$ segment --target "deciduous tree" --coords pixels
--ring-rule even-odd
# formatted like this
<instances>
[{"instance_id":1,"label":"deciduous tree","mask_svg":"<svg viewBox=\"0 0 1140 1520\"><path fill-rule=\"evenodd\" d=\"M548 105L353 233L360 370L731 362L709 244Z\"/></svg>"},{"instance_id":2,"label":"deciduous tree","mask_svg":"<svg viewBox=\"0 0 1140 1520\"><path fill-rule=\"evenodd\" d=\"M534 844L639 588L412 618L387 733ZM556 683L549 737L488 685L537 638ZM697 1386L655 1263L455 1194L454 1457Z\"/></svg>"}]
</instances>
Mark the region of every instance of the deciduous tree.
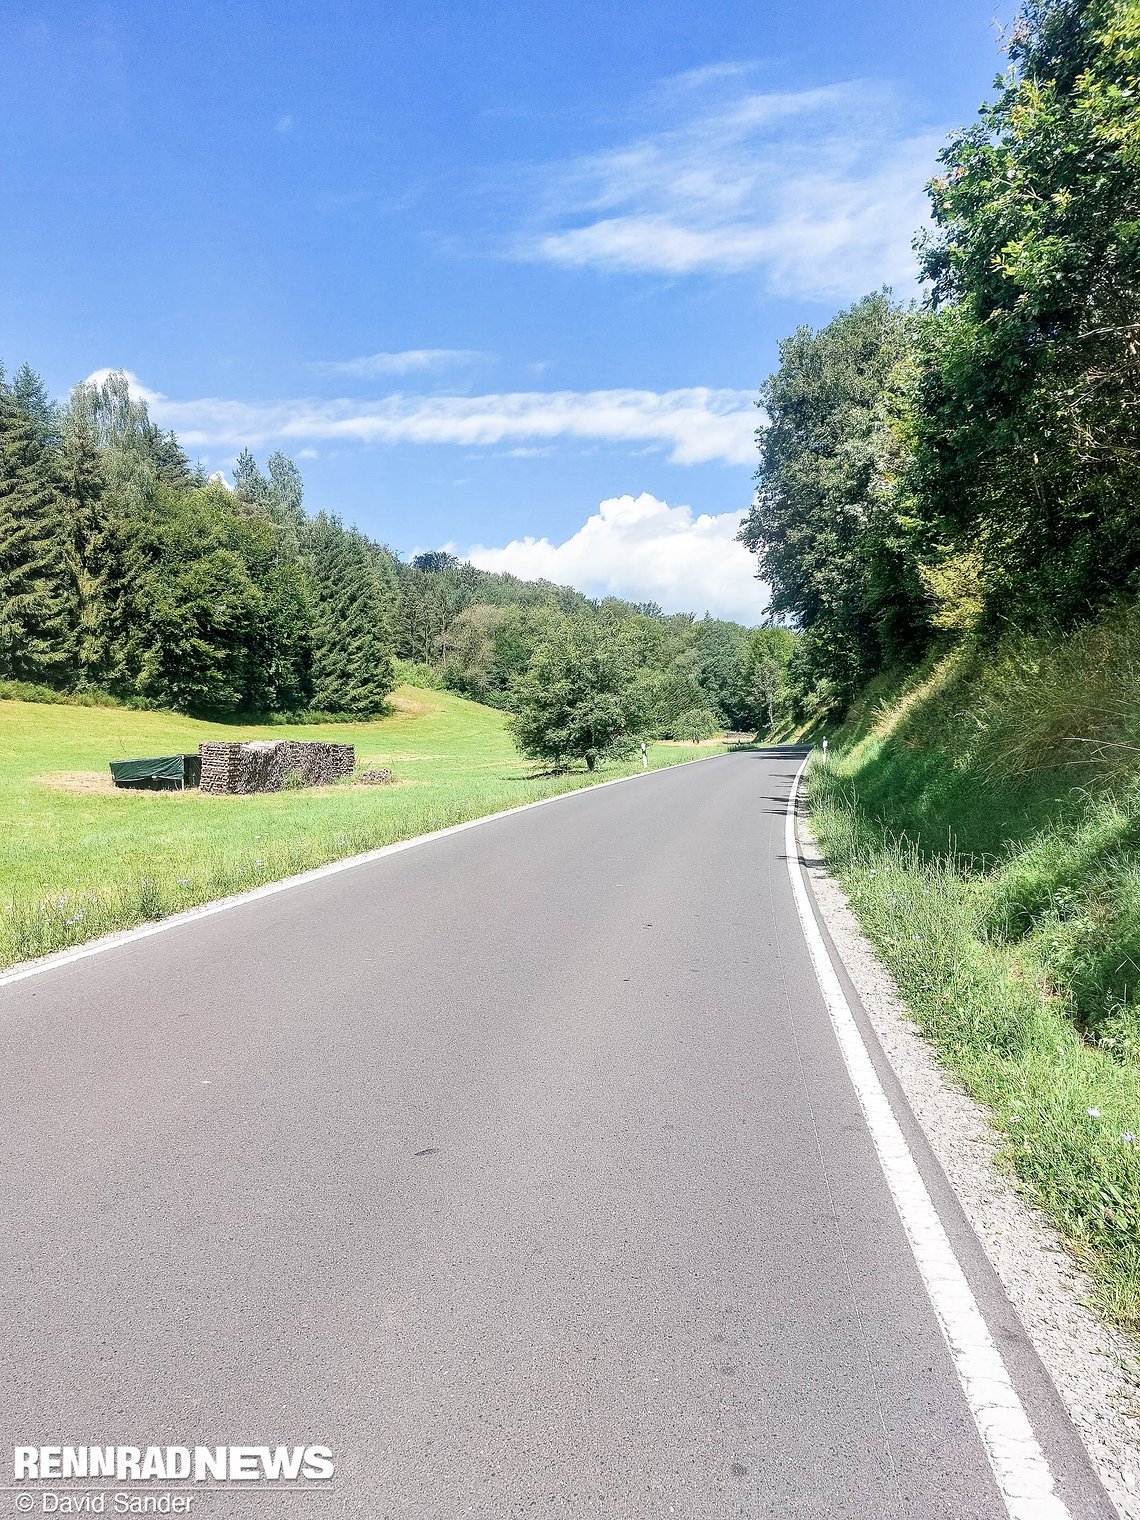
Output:
<instances>
[{"instance_id":1,"label":"deciduous tree","mask_svg":"<svg viewBox=\"0 0 1140 1520\"><path fill-rule=\"evenodd\" d=\"M601 759L631 751L641 724L636 675L627 644L612 626L591 618L568 619L537 647L528 668L516 687L517 711L508 722L514 739L522 754L563 768L570 760L585 760L588 770L594 770Z\"/></svg>"}]
</instances>

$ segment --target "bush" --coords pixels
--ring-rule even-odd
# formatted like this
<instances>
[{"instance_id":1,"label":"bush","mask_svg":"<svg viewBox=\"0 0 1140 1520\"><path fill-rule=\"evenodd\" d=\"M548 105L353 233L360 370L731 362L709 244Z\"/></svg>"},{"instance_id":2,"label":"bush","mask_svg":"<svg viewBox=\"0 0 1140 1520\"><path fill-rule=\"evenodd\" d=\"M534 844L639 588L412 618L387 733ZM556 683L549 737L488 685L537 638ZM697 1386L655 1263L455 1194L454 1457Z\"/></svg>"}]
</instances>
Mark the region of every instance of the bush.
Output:
<instances>
[{"instance_id":1,"label":"bush","mask_svg":"<svg viewBox=\"0 0 1140 1520\"><path fill-rule=\"evenodd\" d=\"M433 690L445 690L445 684L442 672L426 662L397 658L392 661L395 685L406 685Z\"/></svg>"}]
</instances>

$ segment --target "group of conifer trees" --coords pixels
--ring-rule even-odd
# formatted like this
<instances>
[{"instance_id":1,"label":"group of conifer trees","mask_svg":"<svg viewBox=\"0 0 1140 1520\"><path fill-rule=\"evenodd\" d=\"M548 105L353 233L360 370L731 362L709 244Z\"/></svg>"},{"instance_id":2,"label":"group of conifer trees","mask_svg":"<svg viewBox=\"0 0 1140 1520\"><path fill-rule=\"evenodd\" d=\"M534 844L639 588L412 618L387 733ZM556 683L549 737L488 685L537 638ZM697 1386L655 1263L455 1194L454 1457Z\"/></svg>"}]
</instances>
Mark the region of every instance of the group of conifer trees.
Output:
<instances>
[{"instance_id":1,"label":"group of conifer trees","mask_svg":"<svg viewBox=\"0 0 1140 1520\"><path fill-rule=\"evenodd\" d=\"M53 404L37 374L25 366L0 384L0 679L61 692L104 694L119 701L202 714L320 714L356 718L380 714L404 660L402 675L505 708L515 707L520 683L540 647L564 645L577 622L595 622L636 686L639 732L669 738L699 738L721 729L769 725L789 652L770 645L776 633L609 598L596 602L572 588L485 572L441 550L406 561L331 514L305 514L301 475L291 458L271 453L263 472L248 450L239 455L230 485L191 464L175 436L157 427L121 372L78 386L64 405Z\"/></svg>"},{"instance_id":2,"label":"group of conifer trees","mask_svg":"<svg viewBox=\"0 0 1140 1520\"><path fill-rule=\"evenodd\" d=\"M392 554L334 516L305 517L300 472L286 455L273 454L264 476L247 450L238 459L232 490L190 463L174 435L157 428L121 373L78 386L63 407L52 404L39 377L25 365L9 381L0 373L0 676L62 690L93 691L187 711L329 712L363 717L380 711L393 682L394 633L398 604L397 566Z\"/></svg>"}]
</instances>

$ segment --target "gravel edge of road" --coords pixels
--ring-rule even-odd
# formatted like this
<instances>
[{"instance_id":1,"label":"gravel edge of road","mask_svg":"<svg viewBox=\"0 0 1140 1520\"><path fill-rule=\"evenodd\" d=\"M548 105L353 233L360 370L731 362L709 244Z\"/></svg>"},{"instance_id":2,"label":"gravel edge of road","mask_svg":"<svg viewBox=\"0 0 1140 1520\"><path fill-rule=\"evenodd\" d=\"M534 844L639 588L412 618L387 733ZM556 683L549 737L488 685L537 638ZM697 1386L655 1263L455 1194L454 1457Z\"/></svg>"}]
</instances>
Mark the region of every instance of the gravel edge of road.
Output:
<instances>
[{"instance_id":1,"label":"gravel edge of road","mask_svg":"<svg viewBox=\"0 0 1140 1520\"><path fill-rule=\"evenodd\" d=\"M1140 1378L1126 1370L1137 1366L1136 1346L1085 1306L1093 1286L1046 1217L1030 1203L996 1159L999 1141L985 1110L939 1065L933 1050L913 1024L891 975L866 939L839 883L828 872L809 820L801 813L797 821L801 854L820 913L911 1108L1053 1382L1112 1501L1126 1520L1140 1520Z\"/></svg>"}]
</instances>

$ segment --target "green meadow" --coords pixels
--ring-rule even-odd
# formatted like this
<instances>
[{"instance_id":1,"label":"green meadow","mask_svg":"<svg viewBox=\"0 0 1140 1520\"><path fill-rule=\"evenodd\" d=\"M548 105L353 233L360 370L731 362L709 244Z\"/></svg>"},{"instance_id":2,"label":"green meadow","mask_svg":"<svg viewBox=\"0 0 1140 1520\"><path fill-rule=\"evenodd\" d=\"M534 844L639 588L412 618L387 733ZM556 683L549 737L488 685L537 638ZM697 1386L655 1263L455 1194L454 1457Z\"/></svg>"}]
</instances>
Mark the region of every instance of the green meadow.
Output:
<instances>
[{"instance_id":1,"label":"green meadow","mask_svg":"<svg viewBox=\"0 0 1140 1520\"><path fill-rule=\"evenodd\" d=\"M368 723L268 727L202 721L166 712L0 700L0 964L12 964L392 842L636 771L641 761L608 764L592 777L583 770L554 775L519 757L507 733L504 713L450 694L404 686L392 694L390 715ZM379 787L353 783L245 797L210 797L197 792L118 791L110 782L109 761L195 750L204 739L292 738L355 743L358 770L390 768L396 783ZM724 744L658 744L650 745L649 764L656 769L717 752Z\"/></svg>"}]
</instances>

